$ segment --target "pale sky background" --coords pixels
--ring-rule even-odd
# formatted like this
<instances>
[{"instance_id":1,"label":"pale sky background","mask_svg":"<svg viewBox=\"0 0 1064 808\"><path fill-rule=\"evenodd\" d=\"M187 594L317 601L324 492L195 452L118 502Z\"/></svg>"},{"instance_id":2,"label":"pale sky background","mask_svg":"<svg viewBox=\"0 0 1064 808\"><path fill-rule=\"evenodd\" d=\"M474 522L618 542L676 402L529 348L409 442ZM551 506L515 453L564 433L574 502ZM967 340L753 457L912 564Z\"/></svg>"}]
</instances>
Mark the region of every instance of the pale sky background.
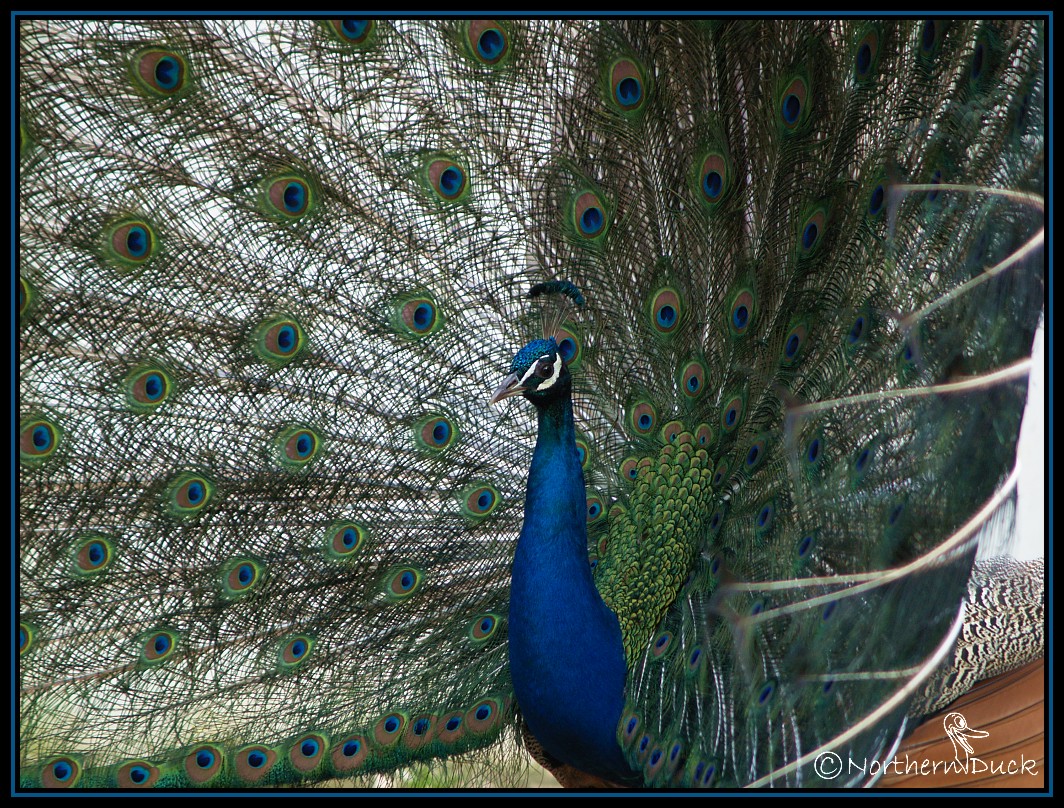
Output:
<instances>
[{"instance_id":1,"label":"pale sky background","mask_svg":"<svg viewBox=\"0 0 1064 808\"><path fill-rule=\"evenodd\" d=\"M1030 378L1028 401L1020 436L1020 446L1018 454L1020 470L1017 528L1018 539L1014 554L1017 558L1024 559L1043 557L1045 552L1045 504L1046 498L1045 453L1046 434L1045 421L1045 372L1044 323L1037 331L1034 343L1033 358L1034 366Z\"/></svg>"}]
</instances>

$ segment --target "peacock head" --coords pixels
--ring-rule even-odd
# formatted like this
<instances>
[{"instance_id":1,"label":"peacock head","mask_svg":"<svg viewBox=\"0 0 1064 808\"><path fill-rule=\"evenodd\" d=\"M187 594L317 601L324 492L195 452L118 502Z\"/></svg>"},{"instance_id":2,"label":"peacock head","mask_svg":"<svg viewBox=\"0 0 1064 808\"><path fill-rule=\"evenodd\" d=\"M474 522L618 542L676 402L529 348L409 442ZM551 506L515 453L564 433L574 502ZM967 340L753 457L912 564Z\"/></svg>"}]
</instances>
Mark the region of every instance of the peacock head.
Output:
<instances>
[{"instance_id":1,"label":"peacock head","mask_svg":"<svg viewBox=\"0 0 1064 808\"><path fill-rule=\"evenodd\" d=\"M539 407L570 391L570 375L556 341L552 337L547 339L537 339L524 346L515 356L511 365L511 373L504 379L491 396L490 403L495 403L509 397L522 394Z\"/></svg>"}]
</instances>

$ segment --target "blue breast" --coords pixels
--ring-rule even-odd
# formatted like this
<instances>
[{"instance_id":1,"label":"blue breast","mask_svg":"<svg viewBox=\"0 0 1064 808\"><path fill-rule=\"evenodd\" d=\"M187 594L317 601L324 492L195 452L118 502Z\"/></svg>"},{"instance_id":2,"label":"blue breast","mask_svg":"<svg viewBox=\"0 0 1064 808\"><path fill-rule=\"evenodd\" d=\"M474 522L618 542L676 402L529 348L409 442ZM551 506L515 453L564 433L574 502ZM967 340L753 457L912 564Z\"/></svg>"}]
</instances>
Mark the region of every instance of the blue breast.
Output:
<instances>
[{"instance_id":1,"label":"blue breast","mask_svg":"<svg viewBox=\"0 0 1064 808\"><path fill-rule=\"evenodd\" d=\"M509 623L509 648L511 672L518 703L533 735L551 755L582 770L613 780L629 780L632 774L621 753L616 732L624 702L626 668L620 628L615 614L605 605L594 586L587 553L585 486L575 444L571 402L566 396L539 410L539 433L529 475L524 522L513 567Z\"/></svg>"}]
</instances>

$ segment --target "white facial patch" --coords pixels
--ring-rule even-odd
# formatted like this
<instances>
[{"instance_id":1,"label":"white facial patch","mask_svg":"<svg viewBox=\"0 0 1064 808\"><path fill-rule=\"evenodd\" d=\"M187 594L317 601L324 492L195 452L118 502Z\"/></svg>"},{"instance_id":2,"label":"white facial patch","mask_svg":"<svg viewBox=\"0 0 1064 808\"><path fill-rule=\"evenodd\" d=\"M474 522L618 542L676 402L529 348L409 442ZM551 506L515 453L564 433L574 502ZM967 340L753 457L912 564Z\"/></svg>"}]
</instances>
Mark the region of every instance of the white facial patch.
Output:
<instances>
[{"instance_id":1,"label":"white facial patch","mask_svg":"<svg viewBox=\"0 0 1064 808\"><path fill-rule=\"evenodd\" d=\"M541 382L536 389L541 390L545 390L549 388L556 382L560 375L560 371L563 363L562 357L559 352L555 357L552 375ZM534 375L542 360L549 358L549 354L545 354L536 361L521 378L519 383L522 387Z\"/></svg>"}]
</instances>

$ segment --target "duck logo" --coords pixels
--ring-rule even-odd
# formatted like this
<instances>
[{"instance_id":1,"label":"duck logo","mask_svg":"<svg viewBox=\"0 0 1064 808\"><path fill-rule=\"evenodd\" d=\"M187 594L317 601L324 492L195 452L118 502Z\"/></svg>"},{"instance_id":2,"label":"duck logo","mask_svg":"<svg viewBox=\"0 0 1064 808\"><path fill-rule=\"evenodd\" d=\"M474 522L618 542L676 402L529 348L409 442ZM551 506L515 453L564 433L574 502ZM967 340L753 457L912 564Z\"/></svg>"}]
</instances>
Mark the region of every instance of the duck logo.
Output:
<instances>
[{"instance_id":1,"label":"duck logo","mask_svg":"<svg viewBox=\"0 0 1064 808\"><path fill-rule=\"evenodd\" d=\"M966 719L961 713L951 712L944 717L943 723L946 734L952 742L957 762L963 764L967 772L970 759L975 756L970 739L990 737L988 732L969 727Z\"/></svg>"}]
</instances>

